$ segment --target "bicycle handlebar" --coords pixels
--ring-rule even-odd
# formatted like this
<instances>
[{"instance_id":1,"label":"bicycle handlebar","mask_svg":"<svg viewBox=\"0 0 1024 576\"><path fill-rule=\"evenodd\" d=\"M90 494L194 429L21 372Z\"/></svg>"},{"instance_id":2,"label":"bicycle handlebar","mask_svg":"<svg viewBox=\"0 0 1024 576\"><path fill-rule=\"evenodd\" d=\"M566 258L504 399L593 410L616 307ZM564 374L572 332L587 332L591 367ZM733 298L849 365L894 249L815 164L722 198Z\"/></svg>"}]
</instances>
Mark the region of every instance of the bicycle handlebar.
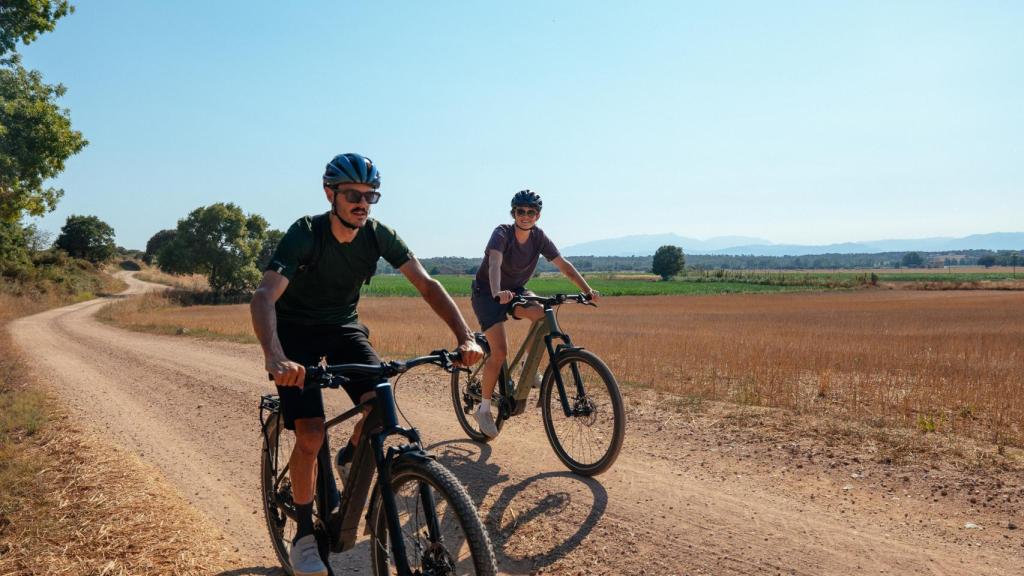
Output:
<instances>
[{"instance_id":1,"label":"bicycle handlebar","mask_svg":"<svg viewBox=\"0 0 1024 576\"><path fill-rule=\"evenodd\" d=\"M534 302L542 304L545 308L559 305L571 302L597 307L596 303L592 302L592 295L588 294L579 293L577 294L557 294L546 297L520 294L513 297L508 304L511 306L524 305L530 302ZM498 297L495 297L495 301L500 301Z\"/></svg>"},{"instance_id":2,"label":"bicycle handlebar","mask_svg":"<svg viewBox=\"0 0 1024 576\"><path fill-rule=\"evenodd\" d=\"M385 380L424 364L434 364L450 372L459 368L453 365L460 359L460 353L443 350L432 351L431 354L404 361L391 361L378 364L343 364L322 366L318 365L306 367L305 388L317 383L321 387L337 388L353 377L360 378L377 378ZM270 380L274 379L273 374L267 374Z\"/></svg>"}]
</instances>

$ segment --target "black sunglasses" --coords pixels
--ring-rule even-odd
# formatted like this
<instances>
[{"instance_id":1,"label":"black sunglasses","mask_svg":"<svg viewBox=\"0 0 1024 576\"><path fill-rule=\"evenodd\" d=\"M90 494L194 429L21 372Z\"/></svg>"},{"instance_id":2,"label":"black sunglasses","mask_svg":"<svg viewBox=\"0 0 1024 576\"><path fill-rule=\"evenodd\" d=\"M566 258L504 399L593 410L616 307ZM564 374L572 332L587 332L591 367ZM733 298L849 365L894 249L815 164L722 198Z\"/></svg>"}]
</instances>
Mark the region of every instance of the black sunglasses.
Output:
<instances>
[{"instance_id":1,"label":"black sunglasses","mask_svg":"<svg viewBox=\"0 0 1024 576\"><path fill-rule=\"evenodd\" d=\"M327 187L336 193L343 194L345 199L351 203L358 203L362 200L364 200L369 204L374 204L378 202L382 194L376 190L364 192L354 189L340 189L340 184Z\"/></svg>"},{"instance_id":2,"label":"black sunglasses","mask_svg":"<svg viewBox=\"0 0 1024 576\"><path fill-rule=\"evenodd\" d=\"M534 217L538 215L539 211L532 209L516 208L515 211L516 216L525 216Z\"/></svg>"}]
</instances>

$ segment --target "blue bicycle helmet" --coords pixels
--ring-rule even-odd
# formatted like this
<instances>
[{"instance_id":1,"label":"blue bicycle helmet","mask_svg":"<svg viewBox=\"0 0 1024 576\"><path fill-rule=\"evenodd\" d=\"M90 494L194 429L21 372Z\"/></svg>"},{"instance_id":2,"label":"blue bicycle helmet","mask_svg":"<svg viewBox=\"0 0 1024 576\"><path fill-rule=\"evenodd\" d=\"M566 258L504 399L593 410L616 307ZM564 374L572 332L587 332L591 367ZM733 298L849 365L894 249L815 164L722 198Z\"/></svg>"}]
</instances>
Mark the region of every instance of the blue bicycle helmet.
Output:
<instances>
[{"instance_id":1,"label":"blue bicycle helmet","mask_svg":"<svg viewBox=\"0 0 1024 576\"><path fill-rule=\"evenodd\" d=\"M511 206L513 209L519 206L524 206L533 207L540 211L543 205L540 195L528 189L519 191L515 194L511 202Z\"/></svg>"},{"instance_id":2,"label":"blue bicycle helmet","mask_svg":"<svg viewBox=\"0 0 1024 576\"><path fill-rule=\"evenodd\" d=\"M327 164L323 178L324 185L330 186L340 183L358 183L367 184L376 189L380 187L380 173L371 159L355 153L347 153L336 156Z\"/></svg>"}]
</instances>

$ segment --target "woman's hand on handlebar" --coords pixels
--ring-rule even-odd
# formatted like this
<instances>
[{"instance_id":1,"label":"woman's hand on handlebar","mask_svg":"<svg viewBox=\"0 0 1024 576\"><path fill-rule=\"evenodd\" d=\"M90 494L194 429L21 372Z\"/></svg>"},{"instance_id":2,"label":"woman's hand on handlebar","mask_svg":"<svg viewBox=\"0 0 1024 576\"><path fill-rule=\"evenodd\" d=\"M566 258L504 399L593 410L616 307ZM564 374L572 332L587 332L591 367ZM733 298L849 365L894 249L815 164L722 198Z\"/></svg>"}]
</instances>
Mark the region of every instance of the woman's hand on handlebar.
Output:
<instances>
[{"instance_id":1,"label":"woman's hand on handlebar","mask_svg":"<svg viewBox=\"0 0 1024 576\"><path fill-rule=\"evenodd\" d=\"M305 367L286 358L269 358L266 360L265 367L268 373L272 375L276 385L287 387L303 387L305 382L305 376L306 372Z\"/></svg>"},{"instance_id":2,"label":"woman's hand on handlebar","mask_svg":"<svg viewBox=\"0 0 1024 576\"><path fill-rule=\"evenodd\" d=\"M508 290L503 290L494 295L494 299L500 304L504 305L509 303L513 299L515 295L512 291Z\"/></svg>"},{"instance_id":3,"label":"woman's hand on handlebar","mask_svg":"<svg viewBox=\"0 0 1024 576\"><path fill-rule=\"evenodd\" d=\"M600 293L596 290L591 289L589 292L585 292L584 295L589 297L590 301L597 302L600 298Z\"/></svg>"}]
</instances>

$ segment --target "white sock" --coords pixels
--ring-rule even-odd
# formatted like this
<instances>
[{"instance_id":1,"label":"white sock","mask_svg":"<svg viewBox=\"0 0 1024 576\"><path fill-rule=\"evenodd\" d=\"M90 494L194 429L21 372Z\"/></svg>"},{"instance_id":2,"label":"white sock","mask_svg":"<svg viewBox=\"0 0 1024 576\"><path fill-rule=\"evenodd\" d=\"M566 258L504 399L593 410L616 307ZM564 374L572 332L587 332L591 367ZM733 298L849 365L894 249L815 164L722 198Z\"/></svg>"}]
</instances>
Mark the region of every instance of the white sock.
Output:
<instances>
[{"instance_id":1,"label":"white sock","mask_svg":"<svg viewBox=\"0 0 1024 576\"><path fill-rule=\"evenodd\" d=\"M491 401L489 400L482 400L478 409L479 412L489 412L491 408Z\"/></svg>"}]
</instances>

